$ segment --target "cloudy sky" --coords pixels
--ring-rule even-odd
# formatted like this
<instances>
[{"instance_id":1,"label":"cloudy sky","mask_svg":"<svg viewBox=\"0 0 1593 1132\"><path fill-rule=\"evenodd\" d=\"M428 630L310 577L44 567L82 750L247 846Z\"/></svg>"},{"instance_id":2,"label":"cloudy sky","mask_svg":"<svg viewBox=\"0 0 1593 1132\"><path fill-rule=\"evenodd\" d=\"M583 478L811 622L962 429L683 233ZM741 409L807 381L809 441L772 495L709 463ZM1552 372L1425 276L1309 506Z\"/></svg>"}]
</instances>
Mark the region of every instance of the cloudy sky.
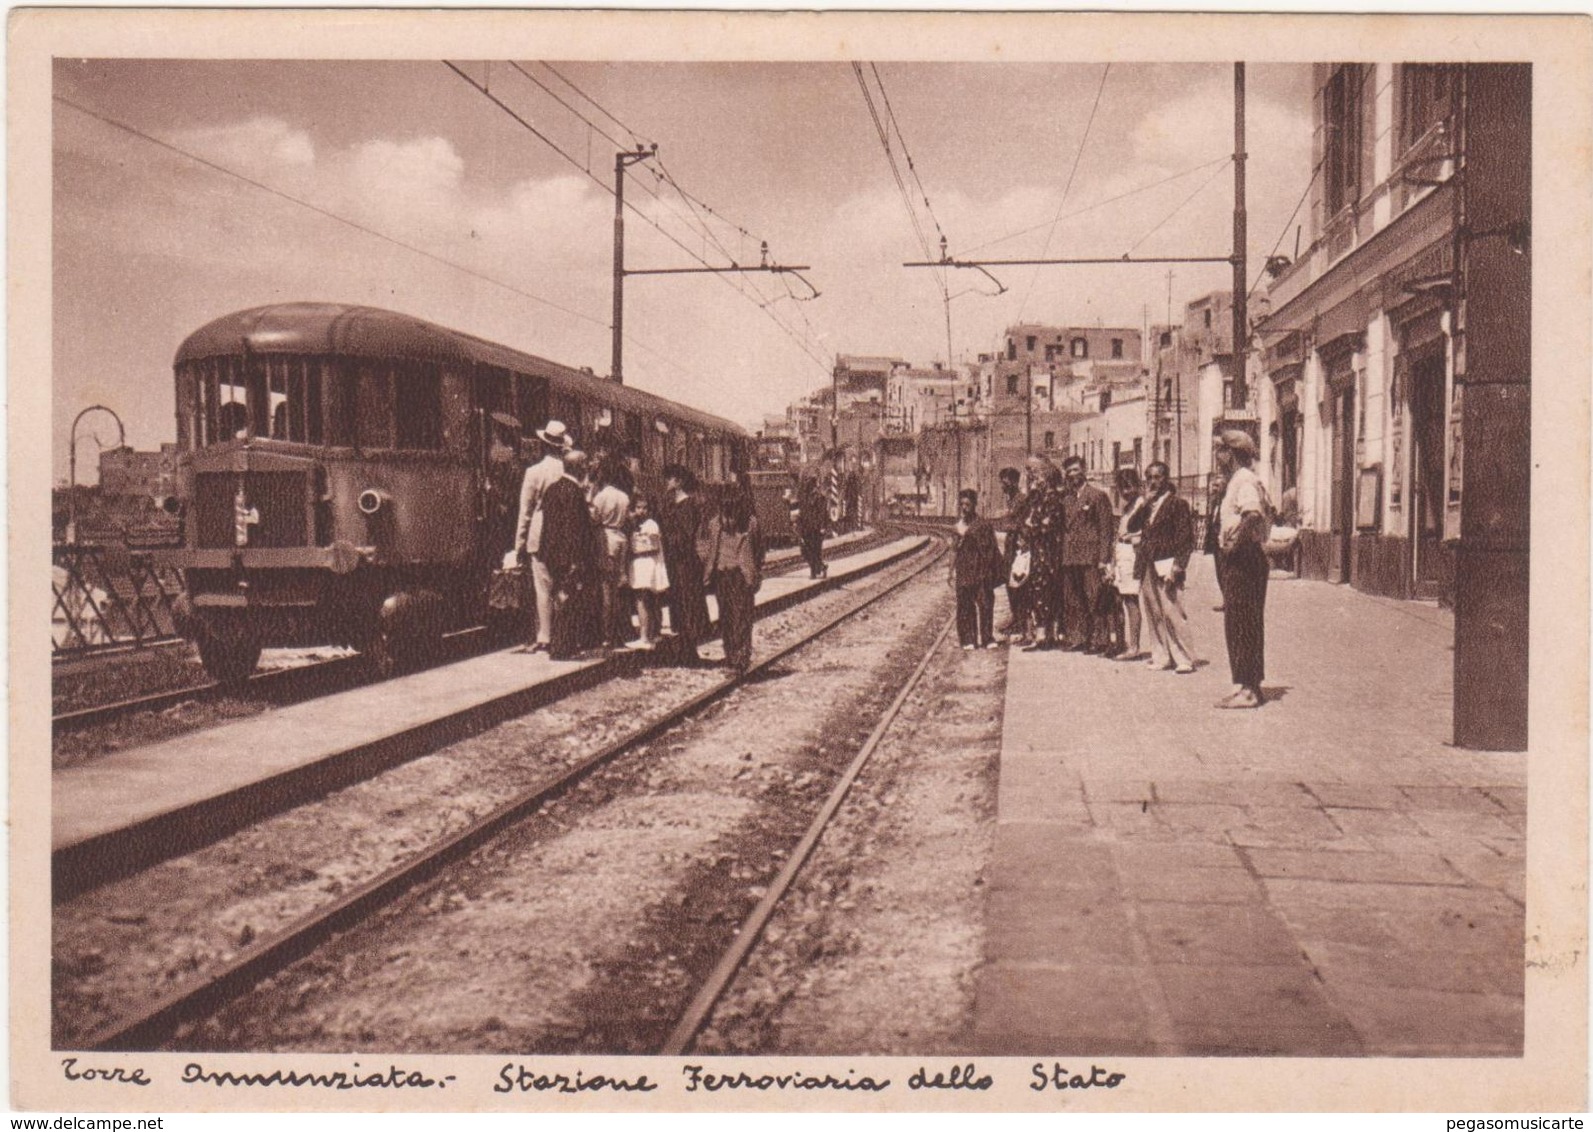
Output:
<instances>
[{"instance_id":1,"label":"cloudy sky","mask_svg":"<svg viewBox=\"0 0 1593 1132\"><path fill-rule=\"evenodd\" d=\"M145 449L174 436L170 362L180 341L207 320L238 309L287 300L347 301L398 310L568 364L609 371L614 143L657 142L659 159L632 168L626 251L632 268L756 262L762 239L776 262L807 265L817 299L799 281L774 275L641 277L626 281L626 382L752 424L824 381L835 353L889 354L925 365L948 354L940 273L900 265L924 257L855 71L847 64L453 63L544 137L540 138L442 62L226 62L58 60L54 80L54 473L65 477L68 425L79 408L99 401L121 413L132 444ZM889 64L861 68L927 239L964 258L1225 255L1231 229L1232 65ZM1135 326L1167 315L1167 267L997 268L1005 295L973 271L950 272L951 352L958 361L995 348L1004 326L1025 320ZM1282 234L1287 255L1303 215L1285 226L1310 178L1310 67L1251 65L1247 75L1251 277ZM1227 264L1174 267L1172 306L1230 283Z\"/></svg>"}]
</instances>

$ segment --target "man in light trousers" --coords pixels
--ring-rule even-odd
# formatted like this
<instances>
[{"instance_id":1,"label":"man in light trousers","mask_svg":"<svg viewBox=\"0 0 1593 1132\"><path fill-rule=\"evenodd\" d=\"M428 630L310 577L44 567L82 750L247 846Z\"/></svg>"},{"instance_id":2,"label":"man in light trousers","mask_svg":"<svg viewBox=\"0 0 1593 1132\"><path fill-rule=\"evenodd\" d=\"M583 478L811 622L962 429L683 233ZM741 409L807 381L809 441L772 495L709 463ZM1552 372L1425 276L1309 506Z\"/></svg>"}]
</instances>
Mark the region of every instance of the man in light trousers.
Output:
<instances>
[{"instance_id":1,"label":"man in light trousers","mask_svg":"<svg viewBox=\"0 0 1593 1132\"><path fill-rule=\"evenodd\" d=\"M1140 582L1140 601L1143 621L1150 631L1151 657L1147 664L1157 670L1173 667L1180 675L1194 672L1194 650L1188 619L1181 601L1189 558L1194 546L1192 512L1188 503L1175 493L1166 463L1154 462L1146 468L1146 503L1142 511L1144 518L1136 554L1135 573Z\"/></svg>"},{"instance_id":2,"label":"man in light trousers","mask_svg":"<svg viewBox=\"0 0 1593 1132\"><path fill-rule=\"evenodd\" d=\"M564 476L563 455L572 446L565 425L556 419L535 434L542 450L542 458L527 468L522 481L516 539L514 550L522 561L529 557L535 596L535 637L521 651L532 653L548 651L551 639L552 609L554 587L551 573L540 555L542 525L541 502L548 488Z\"/></svg>"}]
</instances>

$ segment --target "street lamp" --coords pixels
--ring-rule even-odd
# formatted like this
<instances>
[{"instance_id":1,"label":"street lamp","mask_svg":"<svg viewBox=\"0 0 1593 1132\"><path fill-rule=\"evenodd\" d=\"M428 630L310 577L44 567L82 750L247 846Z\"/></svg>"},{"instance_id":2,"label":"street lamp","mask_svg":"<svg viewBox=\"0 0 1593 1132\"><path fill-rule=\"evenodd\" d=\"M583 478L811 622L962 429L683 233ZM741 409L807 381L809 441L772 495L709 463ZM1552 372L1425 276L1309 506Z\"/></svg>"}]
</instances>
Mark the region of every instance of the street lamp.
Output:
<instances>
[{"instance_id":1,"label":"street lamp","mask_svg":"<svg viewBox=\"0 0 1593 1132\"><path fill-rule=\"evenodd\" d=\"M109 414L118 426L118 448L125 447L125 429L118 415L106 406L96 404L88 407L79 412L74 419L69 436L69 487L68 492L69 514L67 530L67 545L75 545L77 534L76 455L76 434L78 426L83 417L92 412L99 411Z\"/></svg>"}]
</instances>

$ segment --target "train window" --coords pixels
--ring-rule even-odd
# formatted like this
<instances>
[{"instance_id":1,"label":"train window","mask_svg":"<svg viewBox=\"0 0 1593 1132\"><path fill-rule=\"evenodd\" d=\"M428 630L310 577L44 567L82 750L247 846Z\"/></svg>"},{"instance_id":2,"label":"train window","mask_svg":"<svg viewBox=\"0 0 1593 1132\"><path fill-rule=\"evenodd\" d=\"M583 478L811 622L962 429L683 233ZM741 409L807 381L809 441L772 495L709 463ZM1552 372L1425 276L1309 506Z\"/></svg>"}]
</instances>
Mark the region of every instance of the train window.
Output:
<instances>
[{"instance_id":1,"label":"train window","mask_svg":"<svg viewBox=\"0 0 1593 1132\"><path fill-rule=\"evenodd\" d=\"M527 437L544 428L549 418L548 408L549 402L548 384L545 378L518 375L516 386L516 415L520 421L521 435Z\"/></svg>"},{"instance_id":2,"label":"train window","mask_svg":"<svg viewBox=\"0 0 1593 1132\"><path fill-rule=\"evenodd\" d=\"M513 407L509 404L510 378L508 371L492 367L478 366L476 373L476 406L485 413L500 411L513 414Z\"/></svg>"},{"instance_id":3,"label":"train window","mask_svg":"<svg viewBox=\"0 0 1593 1132\"><path fill-rule=\"evenodd\" d=\"M395 392L396 446L401 449L436 449L442 446L443 421L442 382L440 371L433 367L403 369L396 374Z\"/></svg>"},{"instance_id":4,"label":"train window","mask_svg":"<svg viewBox=\"0 0 1593 1132\"><path fill-rule=\"evenodd\" d=\"M575 441L578 445L586 439L581 433L582 427L581 406L579 400L572 395L555 390L550 393L549 402L549 419L559 421L564 424L569 432L575 435Z\"/></svg>"},{"instance_id":5,"label":"train window","mask_svg":"<svg viewBox=\"0 0 1593 1132\"><path fill-rule=\"evenodd\" d=\"M308 443L318 445L323 442L323 425L324 409L322 397L322 375L320 359L311 359L302 363L304 390L303 402L305 407L304 417L306 426L306 439Z\"/></svg>"},{"instance_id":6,"label":"train window","mask_svg":"<svg viewBox=\"0 0 1593 1132\"><path fill-rule=\"evenodd\" d=\"M246 363L245 375L246 391L250 435L263 438L270 436L270 407L267 379L267 366L263 358Z\"/></svg>"},{"instance_id":7,"label":"train window","mask_svg":"<svg viewBox=\"0 0 1593 1132\"><path fill-rule=\"evenodd\" d=\"M582 416L580 432L580 440L584 445L593 446L600 431L606 429L612 420L612 411L607 406L588 401L582 407Z\"/></svg>"},{"instance_id":8,"label":"train window","mask_svg":"<svg viewBox=\"0 0 1593 1132\"><path fill-rule=\"evenodd\" d=\"M511 374L506 370L478 365L475 376L475 401L482 423L482 444L487 447L499 431L490 424L493 414L515 417L515 408L512 402Z\"/></svg>"},{"instance_id":9,"label":"train window","mask_svg":"<svg viewBox=\"0 0 1593 1132\"><path fill-rule=\"evenodd\" d=\"M356 379L352 367L328 360L326 374L326 443L333 446L352 446L355 442L355 401Z\"/></svg>"},{"instance_id":10,"label":"train window","mask_svg":"<svg viewBox=\"0 0 1593 1132\"><path fill-rule=\"evenodd\" d=\"M246 437L248 429L247 397L241 374L241 360L231 358L223 358L215 360L213 371L206 376L210 391L211 416L207 442L213 444Z\"/></svg>"},{"instance_id":11,"label":"train window","mask_svg":"<svg viewBox=\"0 0 1593 1132\"><path fill-rule=\"evenodd\" d=\"M642 454L645 467L655 472L668 462L667 443L667 422L654 419L654 427L645 430Z\"/></svg>"},{"instance_id":12,"label":"train window","mask_svg":"<svg viewBox=\"0 0 1593 1132\"><path fill-rule=\"evenodd\" d=\"M356 420L359 447L366 449L384 449L393 447L392 374L386 366L377 362L361 361L357 373Z\"/></svg>"},{"instance_id":13,"label":"train window","mask_svg":"<svg viewBox=\"0 0 1593 1132\"><path fill-rule=\"evenodd\" d=\"M642 445L643 427L643 421L640 413L625 411L620 413L620 431L625 443L639 453Z\"/></svg>"},{"instance_id":14,"label":"train window","mask_svg":"<svg viewBox=\"0 0 1593 1132\"><path fill-rule=\"evenodd\" d=\"M176 440L179 450L188 450L192 448L193 424L197 403L192 370L186 366L177 371L176 378L177 435Z\"/></svg>"},{"instance_id":15,"label":"train window","mask_svg":"<svg viewBox=\"0 0 1593 1132\"><path fill-rule=\"evenodd\" d=\"M269 438L279 440L290 440L290 418L293 412L303 410L298 398L290 397L289 365L287 359L276 358L266 361L266 379L269 409Z\"/></svg>"}]
</instances>

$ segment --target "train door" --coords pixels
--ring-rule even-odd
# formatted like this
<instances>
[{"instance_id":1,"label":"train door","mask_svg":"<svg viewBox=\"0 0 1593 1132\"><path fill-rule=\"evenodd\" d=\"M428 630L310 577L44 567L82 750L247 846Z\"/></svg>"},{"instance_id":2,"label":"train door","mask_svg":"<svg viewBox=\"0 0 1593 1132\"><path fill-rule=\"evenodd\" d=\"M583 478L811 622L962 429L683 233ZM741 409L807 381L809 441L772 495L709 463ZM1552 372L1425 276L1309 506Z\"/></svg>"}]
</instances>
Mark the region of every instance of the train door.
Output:
<instances>
[{"instance_id":1,"label":"train door","mask_svg":"<svg viewBox=\"0 0 1593 1132\"><path fill-rule=\"evenodd\" d=\"M478 555L489 562L513 545L521 465L518 456L521 422L514 412L512 377L508 370L477 365L474 383L475 411L475 434L472 439L477 485L479 526Z\"/></svg>"},{"instance_id":2,"label":"train door","mask_svg":"<svg viewBox=\"0 0 1593 1132\"><path fill-rule=\"evenodd\" d=\"M522 441L529 441L537 431L544 429L550 417L548 384L546 379L520 374L515 377L515 414L518 419ZM522 461L525 454L522 444Z\"/></svg>"}]
</instances>

